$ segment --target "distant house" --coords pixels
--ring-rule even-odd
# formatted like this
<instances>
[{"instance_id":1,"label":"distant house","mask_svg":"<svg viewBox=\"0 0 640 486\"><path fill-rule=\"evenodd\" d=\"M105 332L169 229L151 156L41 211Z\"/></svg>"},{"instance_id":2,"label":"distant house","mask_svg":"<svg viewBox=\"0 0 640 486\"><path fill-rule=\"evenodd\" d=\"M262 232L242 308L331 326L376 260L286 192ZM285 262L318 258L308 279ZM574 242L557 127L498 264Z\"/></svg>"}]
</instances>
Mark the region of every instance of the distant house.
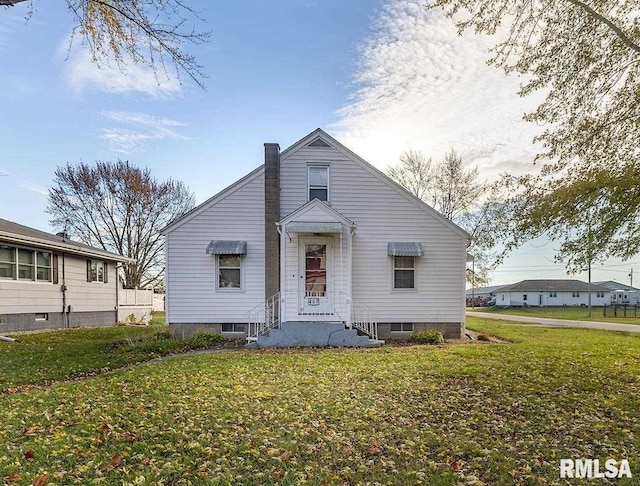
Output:
<instances>
[{"instance_id":1,"label":"distant house","mask_svg":"<svg viewBox=\"0 0 640 486\"><path fill-rule=\"evenodd\" d=\"M471 289L466 289L466 295L467 299L473 298L478 299L484 299L491 304L495 303L496 297L497 292L501 289L507 285L498 285L496 286L490 286L478 287Z\"/></svg>"},{"instance_id":2,"label":"distant house","mask_svg":"<svg viewBox=\"0 0 640 486\"><path fill-rule=\"evenodd\" d=\"M607 288L611 293L611 304L621 304L640 305L640 289L615 281L603 281L601 282L594 282L599 286Z\"/></svg>"},{"instance_id":3,"label":"distant house","mask_svg":"<svg viewBox=\"0 0 640 486\"><path fill-rule=\"evenodd\" d=\"M0 331L29 330L83 326L113 325L117 320L118 292L117 264L132 261L121 256L69 240L62 234L55 235L5 220L0 218Z\"/></svg>"},{"instance_id":4,"label":"distant house","mask_svg":"<svg viewBox=\"0 0 640 486\"><path fill-rule=\"evenodd\" d=\"M533 306L538 307L561 306L587 306L589 301L589 284L578 280L548 279L550 280L526 280L504 287L497 292L496 299L496 306ZM590 287L591 293L591 306L602 306L610 304L610 291L606 288L592 283Z\"/></svg>"},{"instance_id":5,"label":"distant house","mask_svg":"<svg viewBox=\"0 0 640 486\"><path fill-rule=\"evenodd\" d=\"M265 144L265 163L164 229L166 237L167 279L167 319L171 332L184 337L201 328L232 338L244 337L260 346L332 345L349 346L375 344L379 339L406 338L412 333L428 329L441 330L446 336L460 337L464 329L464 302L466 251L470 235L318 128L282 152L276 143Z\"/></svg>"}]
</instances>

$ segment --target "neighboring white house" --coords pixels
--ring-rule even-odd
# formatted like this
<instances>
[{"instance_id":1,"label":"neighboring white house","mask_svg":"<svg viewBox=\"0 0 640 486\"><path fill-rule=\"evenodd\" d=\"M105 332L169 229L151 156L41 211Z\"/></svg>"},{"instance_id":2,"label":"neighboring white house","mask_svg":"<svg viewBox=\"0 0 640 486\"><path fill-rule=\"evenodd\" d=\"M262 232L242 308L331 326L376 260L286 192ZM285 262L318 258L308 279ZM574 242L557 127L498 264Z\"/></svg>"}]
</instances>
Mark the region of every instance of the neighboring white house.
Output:
<instances>
[{"instance_id":1,"label":"neighboring white house","mask_svg":"<svg viewBox=\"0 0 640 486\"><path fill-rule=\"evenodd\" d=\"M601 282L594 282L598 285L606 288L611 291L611 305L640 305L640 289L615 281L603 281Z\"/></svg>"},{"instance_id":2,"label":"neighboring white house","mask_svg":"<svg viewBox=\"0 0 640 486\"><path fill-rule=\"evenodd\" d=\"M282 340L292 346L318 343L352 345L347 330L357 336L353 326L373 338L405 338L413 332L433 328L443 331L447 336L460 336L464 329L465 265L468 234L318 128L281 153L278 144L265 144L265 163L166 228L166 311L171 333L185 336L201 328L230 337L248 337L251 342L261 337L266 345L279 345L275 336L303 330L310 335ZM323 335L324 329L343 340Z\"/></svg>"},{"instance_id":3,"label":"neighboring white house","mask_svg":"<svg viewBox=\"0 0 640 486\"><path fill-rule=\"evenodd\" d=\"M27 330L84 326L113 325L117 319L118 294L117 263L132 261L127 258L69 240L62 234L55 235L5 220L0 218L0 331Z\"/></svg>"},{"instance_id":4,"label":"neighboring white house","mask_svg":"<svg viewBox=\"0 0 640 486\"><path fill-rule=\"evenodd\" d=\"M588 283L577 280L550 279L548 280L526 280L498 289L496 296L496 306L527 306L538 307L561 306L587 306L589 302L589 287L591 291L591 306L598 306L610 305L610 290L592 283L590 287Z\"/></svg>"}]
</instances>

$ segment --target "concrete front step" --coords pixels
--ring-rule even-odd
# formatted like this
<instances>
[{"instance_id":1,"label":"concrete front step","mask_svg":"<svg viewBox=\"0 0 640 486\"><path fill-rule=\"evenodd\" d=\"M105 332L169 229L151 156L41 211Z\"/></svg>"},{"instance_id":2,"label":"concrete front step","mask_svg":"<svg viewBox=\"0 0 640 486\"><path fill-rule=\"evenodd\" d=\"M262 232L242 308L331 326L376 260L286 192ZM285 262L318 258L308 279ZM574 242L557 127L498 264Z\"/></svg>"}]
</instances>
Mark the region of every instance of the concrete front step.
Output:
<instances>
[{"instance_id":1,"label":"concrete front step","mask_svg":"<svg viewBox=\"0 0 640 486\"><path fill-rule=\"evenodd\" d=\"M267 333L258 337L257 341L249 344L250 347L267 348L312 347L365 347L369 348L380 347L385 341L373 340L366 336L359 335L355 329L346 329L342 322L283 322L280 328L271 330Z\"/></svg>"}]
</instances>

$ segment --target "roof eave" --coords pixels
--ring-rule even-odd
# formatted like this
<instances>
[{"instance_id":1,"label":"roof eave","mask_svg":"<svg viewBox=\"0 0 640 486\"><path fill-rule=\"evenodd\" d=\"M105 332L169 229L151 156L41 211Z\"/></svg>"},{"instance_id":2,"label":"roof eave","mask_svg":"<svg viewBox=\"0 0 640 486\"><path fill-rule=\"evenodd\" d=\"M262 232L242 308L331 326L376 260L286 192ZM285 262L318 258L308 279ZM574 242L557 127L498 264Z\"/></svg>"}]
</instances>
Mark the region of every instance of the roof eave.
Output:
<instances>
[{"instance_id":1,"label":"roof eave","mask_svg":"<svg viewBox=\"0 0 640 486\"><path fill-rule=\"evenodd\" d=\"M135 259L96 249L94 250L73 245L73 243L58 242L11 233L4 232L0 231L0 240L11 243L21 244L29 246L36 246L47 249L56 250L83 256L91 256L124 263L135 263Z\"/></svg>"}]
</instances>

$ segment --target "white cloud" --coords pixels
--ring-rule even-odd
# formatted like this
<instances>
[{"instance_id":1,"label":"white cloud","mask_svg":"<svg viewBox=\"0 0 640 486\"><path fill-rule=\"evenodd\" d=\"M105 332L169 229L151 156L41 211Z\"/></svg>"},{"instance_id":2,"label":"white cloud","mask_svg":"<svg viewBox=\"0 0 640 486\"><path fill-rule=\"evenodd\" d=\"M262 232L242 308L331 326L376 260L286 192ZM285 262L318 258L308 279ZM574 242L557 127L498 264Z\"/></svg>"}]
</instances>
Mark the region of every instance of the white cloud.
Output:
<instances>
[{"instance_id":1,"label":"white cloud","mask_svg":"<svg viewBox=\"0 0 640 486\"><path fill-rule=\"evenodd\" d=\"M345 144L382 169L397 163L400 154L407 150L420 150L437 160L452 146L472 165L478 165L483 176L491 179L504 170L522 172L529 170L536 151L531 139L541 128L522 121L522 115L538 105L541 99L520 99L517 94L520 80L486 64L488 49L496 39L477 36L470 32L459 36L453 23L436 10L428 10L420 0L395 0L379 13L375 27L375 33L361 48L359 69L356 75L357 86L351 102L338 111L338 120L333 129Z\"/></svg>"},{"instance_id":2,"label":"white cloud","mask_svg":"<svg viewBox=\"0 0 640 486\"><path fill-rule=\"evenodd\" d=\"M78 47L72 49L68 54L65 76L70 86L76 94L80 94L87 90L96 90L116 94L128 94L132 93L142 94L155 98L169 98L181 91L182 87L177 77L170 77L160 69L156 75L151 67L130 60L125 62L123 71L113 60L101 58L98 63L94 61L88 48L84 47ZM68 44L68 40L63 50L66 56Z\"/></svg>"},{"instance_id":3,"label":"white cloud","mask_svg":"<svg viewBox=\"0 0 640 486\"><path fill-rule=\"evenodd\" d=\"M119 153L128 154L142 150L148 141L152 140L171 139L187 139L178 130L185 126L182 122L162 117L155 117L144 113L115 111L102 112L103 117L128 127L106 128L100 129L100 138L108 142L110 150Z\"/></svg>"},{"instance_id":4,"label":"white cloud","mask_svg":"<svg viewBox=\"0 0 640 486\"><path fill-rule=\"evenodd\" d=\"M34 193L44 196L48 196L48 189L45 187L27 180L23 179L18 185L22 188Z\"/></svg>"}]
</instances>

